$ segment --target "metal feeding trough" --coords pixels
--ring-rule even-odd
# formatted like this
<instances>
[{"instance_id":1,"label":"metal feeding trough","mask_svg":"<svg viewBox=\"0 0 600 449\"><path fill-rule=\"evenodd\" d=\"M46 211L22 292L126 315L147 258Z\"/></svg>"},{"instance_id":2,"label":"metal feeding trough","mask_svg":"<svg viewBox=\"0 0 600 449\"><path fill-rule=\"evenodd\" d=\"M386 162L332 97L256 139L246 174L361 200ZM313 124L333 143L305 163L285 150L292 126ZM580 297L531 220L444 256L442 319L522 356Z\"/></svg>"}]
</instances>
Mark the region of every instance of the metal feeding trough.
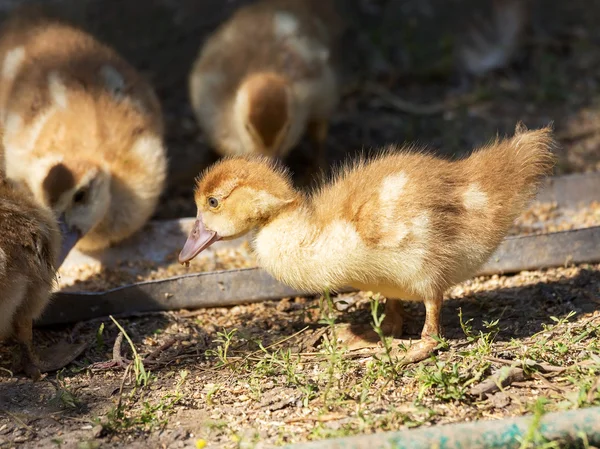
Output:
<instances>
[{"instance_id":1,"label":"metal feeding trough","mask_svg":"<svg viewBox=\"0 0 600 449\"><path fill-rule=\"evenodd\" d=\"M258 268L196 273L164 279L131 284L103 292L58 292L37 324L46 325L71 323L111 315L124 315L143 312L233 305L307 294L283 285ZM479 274L509 273L545 267L561 266L567 263L591 263L600 262L600 226L568 231L506 238ZM98 262L107 267L117 267L122 260L143 260L163 265L169 256L181 248L193 223L193 217L176 220L150 222L140 233L117 247L109 249L100 254L90 255L72 251L63 266L68 268ZM572 209L600 200L600 173L561 176L549 179L537 198L540 202L556 202L561 209ZM220 248L238 246L245 240L238 239L230 242L219 242L207 251L215 251Z\"/></svg>"}]
</instances>

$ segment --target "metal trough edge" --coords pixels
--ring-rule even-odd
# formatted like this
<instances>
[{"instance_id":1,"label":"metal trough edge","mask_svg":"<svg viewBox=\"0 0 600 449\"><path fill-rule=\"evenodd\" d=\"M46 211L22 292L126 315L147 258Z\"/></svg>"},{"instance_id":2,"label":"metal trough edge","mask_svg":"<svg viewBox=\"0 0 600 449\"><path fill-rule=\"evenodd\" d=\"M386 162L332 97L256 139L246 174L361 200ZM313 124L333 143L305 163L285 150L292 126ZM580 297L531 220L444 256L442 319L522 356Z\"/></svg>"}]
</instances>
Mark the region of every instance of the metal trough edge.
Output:
<instances>
[{"instance_id":1,"label":"metal trough edge","mask_svg":"<svg viewBox=\"0 0 600 449\"><path fill-rule=\"evenodd\" d=\"M123 286L109 291L96 293L57 293L37 324L42 325L66 324L111 315L122 315L164 310L193 309L208 307L227 306L293 296L305 296L311 293L294 290L280 283L259 268L199 273ZM560 266L570 263L591 263L600 262L600 226L576 230L538 235L507 237L478 274L511 273L533 269Z\"/></svg>"}]
</instances>

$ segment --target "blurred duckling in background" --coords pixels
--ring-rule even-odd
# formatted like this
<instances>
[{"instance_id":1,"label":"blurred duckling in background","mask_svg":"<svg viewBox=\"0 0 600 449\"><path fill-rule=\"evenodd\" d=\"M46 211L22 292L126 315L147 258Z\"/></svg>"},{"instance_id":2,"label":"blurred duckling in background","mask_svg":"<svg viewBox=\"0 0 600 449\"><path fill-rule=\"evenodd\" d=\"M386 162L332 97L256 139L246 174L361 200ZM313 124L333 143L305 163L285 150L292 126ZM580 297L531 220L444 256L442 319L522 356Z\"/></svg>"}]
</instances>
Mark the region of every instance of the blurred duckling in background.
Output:
<instances>
[{"instance_id":1,"label":"blurred duckling in background","mask_svg":"<svg viewBox=\"0 0 600 449\"><path fill-rule=\"evenodd\" d=\"M399 338L402 333L402 300L422 301L425 305L426 317L419 344L411 346L405 357L406 362L419 361L429 356L436 346L436 336L440 335L440 318L443 294L451 286L472 277L498 246L516 218L536 192L536 185L551 171L553 138L550 128L529 131L519 125L513 138L496 141L480 149L465 159L452 162L429 155L391 148L369 161L361 159L341 170L333 180L307 197L293 188L287 171L264 158L250 157L227 158L210 167L197 181L195 200L198 212L195 224L179 256L180 263L186 263L219 239L233 239L255 229L254 248L259 264L278 280L298 290L315 293L350 286L365 291L379 292L388 298L382 330Z\"/></svg>"},{"instance_id":2,"label":"blurred duckling in background","mask_svg":"<svg viewBox=\"0 0 600 449\"><path fill-rule=\"evenodd\" d=\"M44 16L37 8L23 8L15 13L3 26L0 41L0 58L2 82L0 86L0 120L4 126L5 166L7 177L30 191L38 202L54 210L64 231L63 246L59 265L76 243L83 252L100 250L129 236L143 226L153 213L165 182L167 162L163 138L163 125L160 105L152 89L131 66L112 50L81 30L70 25Z\"/></svg>"},{"instance_id":3,"label":"blurred duckling in background","mask_svg":"<svg viewBox=\"0 0 600 449\"><path fill-rule=\"evenodd\" d=\"M37 356L33 348L32 335L32 321L40 316L48 303L55 278L55 271L58 264L61 241L59 230L52 211L38 204L25 192L12 186L8 181L1 179L0 184L0 342L12 336L21 347L21 355L20 368L34 380L38 380L41 375Z\"/></svg>"},{"instance_id":4,"label":"blurred duckling in background","mask_svg":"<svg viewBox=\"0 0 600 449\"><path fill-rule=\"evenodd\" d=\"M200 52L189 77L189 94L197 122L213 147L221 155L257 154L281 158L285 157L307 130L315 149L315 166L325 167L325 143L328 132L328 121L340 99L337 72L334 66L334 47L342 25L331 3L314 0L264 0L240 9L207 40Z\"/></svg>"},{"instance_id":5,"label":"blurred duckling in background","mask_svg":"<svg viewBox=\"0 0 600 449\"><path fill-rule=\"evenodd\" d=\"M522 46L526 30L532 21L534 0L494 0L481 5L489 8L484 13L472 18L466 27L466 31L462 33L455 56L458 70L466 84L468 78L478 78L496 70L505 68L513 62L518 51Z\"/></svg>"}]
</instances>

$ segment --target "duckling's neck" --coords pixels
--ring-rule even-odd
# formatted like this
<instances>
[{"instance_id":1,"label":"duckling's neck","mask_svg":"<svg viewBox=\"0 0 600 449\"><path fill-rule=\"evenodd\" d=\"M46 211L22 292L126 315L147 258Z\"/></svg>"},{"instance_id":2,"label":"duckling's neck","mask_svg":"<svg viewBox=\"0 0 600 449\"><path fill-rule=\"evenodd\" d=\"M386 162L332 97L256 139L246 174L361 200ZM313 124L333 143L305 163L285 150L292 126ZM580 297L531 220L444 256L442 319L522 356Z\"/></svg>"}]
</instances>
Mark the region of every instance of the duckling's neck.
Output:
<instances>
[{"instance_id":1,"label":"duckling's neck","mask_svg":"<svg viewBox=\"0 0 600 449\"><path fill-rule=\"evenodd\" d=\"M320 219L309 203L304 201L296 203L275 217L257 231L254 242L254 249L258 259L259 265L280 281L301 291L320 293L326 288L335 289L343 286L348 280L345 272L349 262L355 257L355 251L362 243L355 229L346 221L333 219L326 222Z\"/></svg>"}]
</instances>

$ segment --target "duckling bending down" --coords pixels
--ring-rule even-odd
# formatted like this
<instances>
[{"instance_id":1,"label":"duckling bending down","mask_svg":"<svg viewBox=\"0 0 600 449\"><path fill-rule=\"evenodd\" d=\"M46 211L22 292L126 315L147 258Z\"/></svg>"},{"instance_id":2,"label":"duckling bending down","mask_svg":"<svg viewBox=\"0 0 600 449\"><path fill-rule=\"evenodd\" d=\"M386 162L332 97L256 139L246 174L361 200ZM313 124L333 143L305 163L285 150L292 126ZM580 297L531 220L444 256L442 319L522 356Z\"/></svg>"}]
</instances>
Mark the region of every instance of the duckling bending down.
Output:
<instances>
[{"instance_id":1,"label":"duckling bending down","mask_svg":"<svg viewBox=\"0 0 600 449\"><path fill-rule=\"evenodd\" d=\"M553 138L550 128L528 131L519 125L513 138L493 142L464 159L452 162L421 153L408 152L392 148L370 161L360 160L340 171L333 181L307 197L293 188L287 172L263 158L232 158L216 163L199 178L195 192L198 215L193 229L179 256L181 264L189 261L217 240L235 238L255 229L254 249L260 266L280 281L296 289L314 293L349 286L362 290L379 292L388 298L383 328L386 333L400 336L402 332L401 304L398 300L424 301L426 316L420 342L412 346L405 357L406 362L422 360L438 345L434 337L440 334L440 317L443 294L450 286L470 278L498 246L515 219L534 195L539 181L551 170Z\"/></svg>"},{"instance_id":2,"label":"duckling bending down","mask_svg":"<svg viewBox=\"0 0 600 449\"><path fill-rule=\"evenodd\" d=\"M33 348L32 337L32 321L41 315L49 300L55 277L55 272L58 262L61 243L59 230L55 219L51 211L38 205L35 201L22 191L13 187L6 180L0 180L0 341L12 336L21 345L21 367L28 376L35 380L40 379L40 370L37 357Z\"/></svg>"},{"instance_id":3,"label":"duckling bending down","mask_svg":"<svg viewBox=\"0 0 600 449\"><path fill-rule=\"evenodd\" d=\"M75 244L83 251L100 250L129 236L143 226L153 213L165 181L167 160L163 139L163 124L160 106L152 89L131 66L113 51L79 29L25 9L18 12L4 24L0 41L0 59L2 82L0 86L0 121L4 126L5 165L7 177L32 192L38 202L53 209L65 230L61 262Z\"/></svg>"},{"instance_id":4,"label":"duckling bending down","mask_svg":"<svg viewBox=\"0 0 600 449\"><path fill-rule=\"evenodd\" d=\"M339 92L334 60L334 45L342 26L331 3L314 0L264 0L240 9L207 40L200 52L189 77L189 92L193 109L199 125L216 151L222 155L258 154L283 158L296 145L307 130L316 150L315 162L320 168L325 165L324 145L328 132L328 121L338 102Z\"/></svg>"}]
</instances>

